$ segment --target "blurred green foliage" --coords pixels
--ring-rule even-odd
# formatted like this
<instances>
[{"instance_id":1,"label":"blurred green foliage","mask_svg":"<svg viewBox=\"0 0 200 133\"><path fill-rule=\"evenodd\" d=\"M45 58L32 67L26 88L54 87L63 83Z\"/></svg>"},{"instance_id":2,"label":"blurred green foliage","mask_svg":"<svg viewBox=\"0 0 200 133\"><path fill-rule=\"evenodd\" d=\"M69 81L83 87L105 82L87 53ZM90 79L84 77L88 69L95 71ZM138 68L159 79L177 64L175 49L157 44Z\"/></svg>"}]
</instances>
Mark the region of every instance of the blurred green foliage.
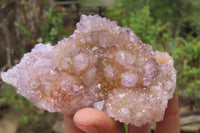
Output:
<instances>
[{"instance_id":1,"label":"blurred green foliage","mask_svg":"<svg viewBox=\"0 0 200 133\"><path fill-rule=\"evenodd\" d=\"M195 12L200 12L200 6L198 7L200 4L200 1L196 0L192 1L185 1L179 0L175 1L169 0L170 1L148 0L118 0L118 6L114 8L109 8L107 11L107 16L112 20L117 20L120 25L130 28L143 42L152 45L154 50L167 51L174 59L174 65L177 71L177 89L179 95L189 97L193 106L200 111L200 46L200 26L198 14Z\"/></svg>"},{"instance_id":2,"label":"blurred green foliage","mask_svg":"<svg viewBox=\"0 0 200 133\"><path fill-rule=\"evenodd\" d=\"M62 13L57 13L56 9L54 4L52 4L50 9L45 12L46 16L45 14L46 18L45 16L45 21L42 22L43 31L41 35L41 36L43 39L43 43L52 43L52 44L56 43L56 41L60 40L65 36L62 33L63 26L62 22L63 24L63 17Z\"/></svg>"},{"instance_id":3,"label":"blurred green foliage","mask_svg":"<svg viewBox=\"0 0 200 133\"><path fill-rule=\"evenodd\" d=\"M124 124L124 126L126 133L128 133L128 124Z\"/></svg>"},{"instance_id":4,"label":"blurred green foliage","mask_svg":"<svg viewBox=\"0 0 200 133\"><path fill-rule=\"evenodd\" d=\"M148 43L154 46L154 48L157 40L158 35L161 31L162 29L161 22L158 20L155 22L154 18L150 16L150 7L148 6L144 6L142 9L135 13L134 12L130 14L130 16L125 19L122 20L122 24L123 26L131 28L137 36L141 38L144 43Z\"/></svg>"},{"instance_id":5,"label":"blurred green foliage","mask_svg":"<svg viewBox=\"0 0 200 133\"><path fill-rule=\"evenodd\" d=\"M143 42L149 44L153 46L154 50L159 50L168 52L172 56L174 60L174 65L177 71L177 89L179 95L189 97L193 105L196 109L200 110L200 40L200 19L199 15L200 9L200 1L198 0L187 1L179 0L174 1L174 0L163 1L157 0L117 0L116 7L110 7L106 8L106 17L112 20L118 21L119 25L129 28L134 31L137 36L142 39ZM32 121L38 122L40 115L45 120L47 116L44 116L44 111L35 109L32 103L25 100L22 96L18 95L14 89L10 86L4 83L1 85L0 104L0 108L7 104L12 106L14 110L20 113L19 124L28 124ZM62 13L58 13L54 4L49 9L42 13L41 25L42 29L38 36L42 38L42 43L48 43L55 44L56 41L61 39L69 34L64 32L63 21L63 17ZM14 26L18 28L20 32L24 37L29 39L33 37L30 29L24 24L18 22L14 22ZM55 115L51 115L52 120ZM6 0L2 3L5 4Z\"/></svg>"},{"instance_id":6,"label":"blurred green foliage","mask_svg":"<svg viewBox=\"0 0 200 133\"><path fill-rule=\"evenodd\" d=\"M46 121L46 120L50 121L54 121L54 114L47 114L44 110L36 109L33 104L22 96L16 93L16 89L9 85L5 83L1 83L0 90L0 108L2 108L7 105L9 105L12 109L14 111L18 114L18 124L21 125L27 125L35 122L36 123L39 121ZM46 44L47 43L55 44L57 41L65 37L66 35L63 30L63 21L62 13L57 13L55 5L51 5L51 7L43 13L43 14L40 21L41 21L42 32L38 33L38 35L41 39L42 43ZM18 29L19 29L20 34L22 35L24 39L32 39L33 35L30 28L26 28L28 27L23 23L14 22L14 26Z\"/></svg>"},{"instance_id":7,"label":"blurred green foliage","mask_svg":"<svg viewBox=\"0 0 200 133\"><path fill-rule=\"evenodd\" d=\"M30 39L31 38L31 34L26 27L21 24L22 23L14 22L14 25L19 29L23 36L29 38Z\"/></svg>"},{"instance_id":8,"label":"blurred green foliage","mask_svg":"<svg viewBox=\"0 0 200 133\"><path fill-rule=\"evenodd\" d=\"M3 91L0 95L1 98L0 103L0 108L7 104L11 105L15 112L17 112L19 117L18 124L27 124L32 121L33 121L37 122L39 118L37 111L36 113L34 109L34 105L30 102L26 100L23 96L17 94L15 89L11 86L5 83L2 83L1 88Z\"/></svg>"},{"instance_id":9,"label":"blurred green foliage","mask_svg":"<svg viewBox=\"0 0 200 133\"><path fill-rule=\"evenodd\" d=\"M197 109L200 110L200 101L199 103L200 97L200 40L199 36L198 38L189 37L187 38L177 38L178 42L177 48L175 49L174 50L172 55L174 58L175 62L175 66L178 72L177 79L177 86L179 89L179 94L181 95L190 97L190 99L194 104Z\"/></svg>"}]
</instances>

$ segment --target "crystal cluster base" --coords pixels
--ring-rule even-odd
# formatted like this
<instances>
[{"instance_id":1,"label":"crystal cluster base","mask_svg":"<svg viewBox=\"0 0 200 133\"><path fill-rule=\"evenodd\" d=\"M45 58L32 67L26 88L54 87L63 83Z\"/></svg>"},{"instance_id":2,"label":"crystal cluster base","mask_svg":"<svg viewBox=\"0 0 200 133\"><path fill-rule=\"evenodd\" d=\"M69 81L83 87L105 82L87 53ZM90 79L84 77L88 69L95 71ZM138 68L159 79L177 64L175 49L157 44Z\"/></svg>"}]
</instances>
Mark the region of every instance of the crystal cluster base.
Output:
<instances>
[{"instance_id":1,"label":"crystal cluster base","mask_svg":"<svg viewBox=\"0 0 200 133\"><path fill-rule=\"evenodd\" d=\"M67 114L72 114L82 108L89 107L93 107L105 111L108 115L118 121L139 126L149 122L162 120L169 99L172 98L176 83L176 72L173 66L173 59L166 53L162 53L158 51L153 51L151 46L142 42L130 29L119 27L117 23L98 16L88 16L82 15L80 21L77 25L77 30L68 38L59 41L57 45L53 46L49 44L37 44L30 53L26 53L19 63L11 69L6 72L1 72L2 80L17 88L17 92L31 101L39 108L47 110L51 112L59 112Z\"/></svg>"}]
</instances>

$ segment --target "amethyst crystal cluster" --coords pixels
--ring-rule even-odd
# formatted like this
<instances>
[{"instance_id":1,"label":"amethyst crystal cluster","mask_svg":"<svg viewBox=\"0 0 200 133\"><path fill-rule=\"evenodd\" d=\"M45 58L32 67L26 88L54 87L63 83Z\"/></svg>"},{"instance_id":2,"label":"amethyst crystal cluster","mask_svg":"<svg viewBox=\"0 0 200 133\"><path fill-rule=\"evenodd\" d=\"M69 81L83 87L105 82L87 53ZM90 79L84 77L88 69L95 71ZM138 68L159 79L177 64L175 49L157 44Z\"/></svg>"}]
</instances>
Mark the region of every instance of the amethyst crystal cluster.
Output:
<instances>
[{"instance_id":1,"label":"amethyst crystal cluster","mask_svg":"<svg viewBox=\"0 0 200 133\"><path fill-rule=\"evenodd\" d=\"M47 110L51 112L59 112L67 114L73 114L78 110L85 107L93 107L105 111L111 117L118 121L139 126L152 121L158 121L162 120L169 99L172 98L176 82L176 72L173 66L173 59L166 53L162 53L158 51L153 51L151 46L142 42L130 29L119 27L117 23L98 16L88 16L82 15L81 20L77 25L77 30L68 38L59 41L57 45L53 46L49 44L37 44L30 53L26 53L19 63L11 69L6 72L1 72L2 80L17 88L17 92L31 101L39 108Z\"/></svg>"}]
</instances>

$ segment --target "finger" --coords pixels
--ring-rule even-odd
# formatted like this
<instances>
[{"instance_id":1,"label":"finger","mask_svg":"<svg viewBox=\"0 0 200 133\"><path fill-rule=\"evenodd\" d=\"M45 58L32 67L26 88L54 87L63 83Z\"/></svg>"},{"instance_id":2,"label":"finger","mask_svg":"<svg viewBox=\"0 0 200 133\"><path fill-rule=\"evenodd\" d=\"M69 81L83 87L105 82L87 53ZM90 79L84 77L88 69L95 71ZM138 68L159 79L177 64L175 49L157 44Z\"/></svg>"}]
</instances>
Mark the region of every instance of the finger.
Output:
<instances>
[{"instance_id":1,"label":"finger","mask_svg":"<svg viewBox=\"0 0 200 133\"><path fill-rule=\"evenodd\" d=\"M65 129L65 133L85 133L83 131L76 127L73 121L73 116L70 116L64 115Z\"/></svg>"},{"instance_id":2,"label":"finger","mask_svg":"<svg viewBox=\"0 0 200 133\"><path fill-rule=\"evenodd\" d=\"M157 123L156 132L157 133L180 133L179 115L178 99L177 92L175 91L173 98L169 100L168 104L168 108L166 110L163 121Z\"/></svg>"},{"instance_id":3,"label":"finger","mask_svg":"<svg viewBox=\"0 0 200 133\"><path fill-rule=\"evenodd\" d=\"M129 133L150 133L150 125L149 124L145 124L147 125L143 125L142 127L137 127L133 125L129 125L128 130Z\"/></svg>"},{"instance_id":4,"label":"finger","mask_svg":"<svg viewBox=\"0 0 200 133\"><path fill-rule=\"evenodd\" d=\"M115 121L107 116L105 113L99 110L92 108L86 108L77 112L74 117L74 122L78 128L79 127L82 130L86 132L87 133L125 133L125 130L123 124L120 123Z\"/></svg>"}]
</instances>

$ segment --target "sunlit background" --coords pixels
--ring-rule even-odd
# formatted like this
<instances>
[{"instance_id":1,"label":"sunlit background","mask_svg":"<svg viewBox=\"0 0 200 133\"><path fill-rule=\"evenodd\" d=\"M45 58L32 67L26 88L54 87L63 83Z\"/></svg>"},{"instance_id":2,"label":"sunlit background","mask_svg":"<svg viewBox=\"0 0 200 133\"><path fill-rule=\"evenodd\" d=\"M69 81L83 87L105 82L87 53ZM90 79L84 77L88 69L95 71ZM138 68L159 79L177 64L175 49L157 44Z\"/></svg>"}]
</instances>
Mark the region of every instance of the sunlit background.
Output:
<instances>
[{"instance_id":1,"label":"sunlit background","mask_svg":"<svg viewBox=\"0 0 200 133\"><path fill-rule=\"evenodd\" d=\"M5 71L20 61L24 53L28 52L38 43L50 43L54 45L60 40L72 34L82 14L92 15L96 14L118 22L118 25L129 28L146 43L152 45L154 50L167 51L174 59L174 65L177 71L177 91L179 96L179 100L181 121L181 133L196 133L200 132L200 0L0 0L0 71ZM64 133L64 128L62 115L57 113L49 113L46 111L37 109L29 102L21 96L17 94L12 87L2 82L0 77L0 133ZM154 124L151 125L152 133L154 132Z\"/></svg>"}]
</instances>

